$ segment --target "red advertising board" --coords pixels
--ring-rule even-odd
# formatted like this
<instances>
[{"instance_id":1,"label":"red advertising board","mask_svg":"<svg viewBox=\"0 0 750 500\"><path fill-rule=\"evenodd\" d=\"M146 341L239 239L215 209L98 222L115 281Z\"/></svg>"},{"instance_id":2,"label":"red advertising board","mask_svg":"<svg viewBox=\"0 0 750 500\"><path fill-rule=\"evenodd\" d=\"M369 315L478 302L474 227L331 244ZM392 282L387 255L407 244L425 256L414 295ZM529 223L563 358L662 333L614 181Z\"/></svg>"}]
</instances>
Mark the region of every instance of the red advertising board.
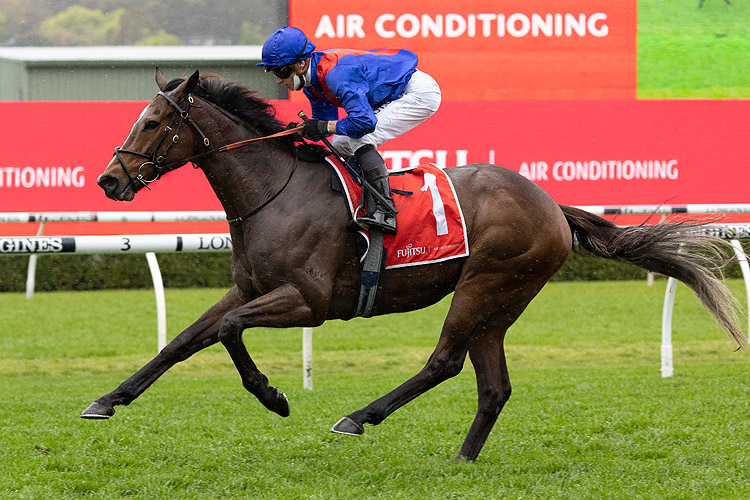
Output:
<instances>
[{"instance_id":1,"label":"red advertising board","mask_svg":"<svg viewBox=\"0 0 750 500\"><path fill-rule=\"evenodd\" d=\"M448 167L468 163L494 163L520 172L548 191L558 202L574 205L680 204L693 203L747 203L750 166L746 140L750 132L750 100L686 101L509 100L492 102L470 101L444 102L437 114L414 130L389 142L380 149L390 168L428 162ZM146 102L0 102L3 127L0 137L0 212L91 211L183 211L216 210L222 209L202 173L187 165L151 185L153 191L141 190L132 203L107 200L95 180L109 162L115 147L122 144ZM310 110L300 103L284 101L275 103L282 118L293 119L299 109Z\"/></svg>"},{"instance_id":2,"label":"red advertising board","mask_svg":"<svg viewBox=\"0 0 750 500\"><path fill-rule=\"evenodd\" d=\"M152 191L142 190L131 204L106 199L95 181L110 161L115 148L122 145L147 102L33 102L0 102L0 116L2 120L2 132L0 136L0 212L102 211L217 210L222 209L201 172L188 167L172 173Z\"/></svg>"},{"instance_id":3,"label":"red advertising board","mask_svg":"<svg viewBox=\"0 0 750 500\"><path fill-rule=\"evenodd\" d=\"M382 152L390 164L397 167L411 162L434 161L449 166L466 163L493 163L518 171L537 183L561 203L572 205L699 204L748 203L750 199L747 188L750 183L750 161L746 141L750 131L750 100L625 100L558 100L552 101L508 100L491 102L448 102L443 104L435 116L413 131L386 144Z\"/></svg>"},{"instance_id":4,"label":"red advertising board","mask_svg":"<svg viewBox=\"0 0 750 500\"><path fill-rule=\"evenodd\" d=\"M334 0L323 2L290 0L290 24L303 30L320 50L339 48L372 49L387 47L403 47L416 52L420 59L419 68L431 74L441 86L444 100L485 100L531 98L554 99L578 99L601 98L630 99L636 97L636 52L637 0L466 0L459 2L451 0L383 0L375 2L367 0Z\"/></svg>"}]
</instances>

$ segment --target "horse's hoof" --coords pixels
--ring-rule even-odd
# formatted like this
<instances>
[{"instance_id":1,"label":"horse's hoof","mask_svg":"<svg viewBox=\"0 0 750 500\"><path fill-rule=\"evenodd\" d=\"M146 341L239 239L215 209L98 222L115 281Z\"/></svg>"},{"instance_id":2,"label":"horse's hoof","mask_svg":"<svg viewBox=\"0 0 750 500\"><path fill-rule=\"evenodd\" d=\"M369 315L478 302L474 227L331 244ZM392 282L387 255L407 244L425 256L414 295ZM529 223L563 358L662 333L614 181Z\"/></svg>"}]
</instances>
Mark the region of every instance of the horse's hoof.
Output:
<instances>
[{"instance_id":1,"label":"horse's hoof","mask_svg":"<svg viewBox=\"0 0 750 500\"><path fill-rule=\"evenodd\" d=\"M288 398L285 393L279 391L279 395L277 398L277 402L273 410L282 417L288 417L290 414L290 408Z\"/></svg>"},{"instance_id":2,"label":"horse's hoof","mask_svg":"<svg viewBox=\"0 0 750 500\"><path fill-rule=\"evenodd\" d=\"M114 415L116 410L111 406L105 406L97 402L94 402L86 408L80 415L81 418L90 419L107 419Z\"/></svg>"},{"instance_id":3,"label":"horse's hoof","mask_svg":"<svg viewBox=\"0 0 750 500\"><path fill-rule=\"evenodd\" d=\"M261 401L267 409L276 413L282 417L288 417L290 414L290 408L287 396L276 388L273 388L271 392L271 397L269 401Z\"/></svg>"},{"instance_id":4,"label":"horse's hoof","mask_svg":"<svg viewBox=\"0 0 750 500\"><path fill-rule=\"evenodd\" d=\"M331 428L331 432L341 434L353 436L361 436L364 432L364 427L347 416L346 416L341 419Z\"/></svg>"}]
</instances>

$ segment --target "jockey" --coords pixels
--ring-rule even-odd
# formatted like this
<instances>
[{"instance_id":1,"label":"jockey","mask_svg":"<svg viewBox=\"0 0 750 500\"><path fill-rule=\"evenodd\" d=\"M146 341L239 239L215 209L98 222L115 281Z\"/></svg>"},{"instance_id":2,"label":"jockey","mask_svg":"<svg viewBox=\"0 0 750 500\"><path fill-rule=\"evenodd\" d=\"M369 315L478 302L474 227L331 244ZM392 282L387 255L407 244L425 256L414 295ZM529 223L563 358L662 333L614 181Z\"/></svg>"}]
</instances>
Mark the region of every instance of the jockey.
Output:
<instances>
[{"instance_id":1,"label":"jockey","mask_svg":"<svg viewBox=\"0 0 750 500\"><path fill-rule=\"evenodd\" d=\"M390 202L390 207L378 200L370 214L358 218L357 222L367 227L374 226L391 233L396 231L395 212L385 163L376 148L422 123L437 111L441 100L440 88L432 77L417 69L417 55L405 49L383 49L368 51L341 49L315 52L315 46L300 29L292 27L284 27L275 31L263 44L261 66L275 75L277 84L283 85L292 91L302 90L311 103L312 118L305 120L302 135L308 139L319 140L329 134L334 134L331 143L345 156L355 155L368 183ZM339 121L337 108L343 108L347 116Z\"/></svg>"}]
</instances>

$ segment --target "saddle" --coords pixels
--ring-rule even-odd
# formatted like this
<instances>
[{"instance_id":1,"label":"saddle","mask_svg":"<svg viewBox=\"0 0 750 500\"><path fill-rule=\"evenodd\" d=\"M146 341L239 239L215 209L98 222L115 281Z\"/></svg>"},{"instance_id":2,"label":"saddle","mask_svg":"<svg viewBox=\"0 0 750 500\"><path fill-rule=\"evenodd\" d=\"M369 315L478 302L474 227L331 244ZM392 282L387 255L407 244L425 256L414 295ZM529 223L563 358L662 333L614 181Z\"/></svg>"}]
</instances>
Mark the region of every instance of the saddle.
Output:
<instances>
[{"instance_id":1,"label":"saddle","mask_svg":"<svg viewBox=\"0 0 750 500\"><path fill-rule=\"evenodd\" d=\"M332 186L344 195L350 216L349 229L356 230L361 237L359 241L362 269L360 292L356 316L368 317L372 315L382 283L381 275L384 270L439 262L469 256L468 243L464 218L451 181L443 170L431 163L398 170L389 171L391 188L397 211L398 233L385 235L378 231L364 231L354 222L358 212L364 204L361 187L357 182L359 175L356 159L349 159L345 165L333 157L326 157L332 168Z\"/></svg>"}]
</instances>

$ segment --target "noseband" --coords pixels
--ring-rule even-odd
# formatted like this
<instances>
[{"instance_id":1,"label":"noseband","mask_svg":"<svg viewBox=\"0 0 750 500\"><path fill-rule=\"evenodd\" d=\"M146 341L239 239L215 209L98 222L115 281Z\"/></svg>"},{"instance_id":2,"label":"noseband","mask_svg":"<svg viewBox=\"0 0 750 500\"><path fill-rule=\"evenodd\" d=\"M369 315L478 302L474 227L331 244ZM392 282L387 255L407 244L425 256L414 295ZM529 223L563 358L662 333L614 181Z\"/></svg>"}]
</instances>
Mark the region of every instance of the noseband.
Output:
<instances>
[{"instance_id":1,"label":"noseband","mask_svg":"<svg viewBox=\"0 0 750 500\"><path fill-rule=\"evenodd\" d=\"M174 112L159 141L151 154L143 153L116 147L114 154L127 177L131 187L136 191L136 182L140 182L145 187L150 190L149 184L159 179L172 165L163 165L169 151L179 140L178 131L183 121L187 121L200 136L205 147L210 147L210 141L189 114L190 107L195 103L192 95L188 95L182 106L161 90L157 95L162 97L174 108ZM147 159L139 167L135 179L131 176L125 167L121 157L121 153L126 153ZM147 166L153 167L155 174L150 180L144 176L143 169ZM174 129L174 134L165 149L159 154L159 150ZM186 160L185 163L190 160L202 155L197 155Z\"/></svg>"}]
</instances>

